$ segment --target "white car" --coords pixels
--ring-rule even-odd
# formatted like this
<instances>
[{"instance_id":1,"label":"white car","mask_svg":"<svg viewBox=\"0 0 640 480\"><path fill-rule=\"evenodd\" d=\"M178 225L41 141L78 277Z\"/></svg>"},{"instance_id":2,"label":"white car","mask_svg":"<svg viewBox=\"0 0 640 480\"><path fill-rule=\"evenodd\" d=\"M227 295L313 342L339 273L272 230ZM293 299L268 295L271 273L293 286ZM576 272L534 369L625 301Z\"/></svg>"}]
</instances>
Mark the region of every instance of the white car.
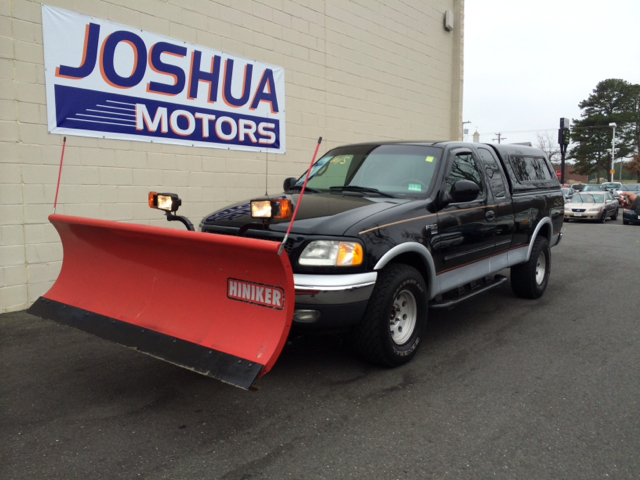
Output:
<instances>
[{"instance_id":1,"label":"white car","mask_svg":"<svg viewBox=\"0 0 640 480\"><path fill-rule=\"evenodd\" d=\"M619 203L610 192L601 191L603 192L594 192L580 193L573 196L571 202L565 204L564 209L564 221L575 220L595 220L604 223L607 217L611 217L611 219L616 220L618 215Z\"/></svg>"}]
</instances>

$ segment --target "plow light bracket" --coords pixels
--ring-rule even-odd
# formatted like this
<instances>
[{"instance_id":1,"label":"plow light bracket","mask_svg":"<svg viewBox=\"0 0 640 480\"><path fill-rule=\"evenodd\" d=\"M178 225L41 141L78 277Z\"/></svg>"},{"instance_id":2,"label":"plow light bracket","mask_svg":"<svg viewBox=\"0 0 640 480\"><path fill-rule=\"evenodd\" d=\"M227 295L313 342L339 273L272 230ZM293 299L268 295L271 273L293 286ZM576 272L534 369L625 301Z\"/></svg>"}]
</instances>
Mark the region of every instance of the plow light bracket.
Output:
<instances>
[{"instance_id":1,"label":"plow light bracket","mask_svg":"<svg viewBox=\"0 0 640 480\"><path fill-rule=\"evenodd\" d=\"M163 193L149 192L149 206L152 208L158 209L173 213L176 212L181 205L182 201L177 194L169 193Z\"/></svg>"},{"instance_id":2,"label":"plow light bracket","mask_svg":"<svg viewBox=\"0 0 640 480\"><path fill-rule=\"evenodd\" d=\"M274 199L272 200L251 200L251 214L252 218L273 219L287 219L292 217L292 203L290 199Z\"/></svg>"}]
</instances>

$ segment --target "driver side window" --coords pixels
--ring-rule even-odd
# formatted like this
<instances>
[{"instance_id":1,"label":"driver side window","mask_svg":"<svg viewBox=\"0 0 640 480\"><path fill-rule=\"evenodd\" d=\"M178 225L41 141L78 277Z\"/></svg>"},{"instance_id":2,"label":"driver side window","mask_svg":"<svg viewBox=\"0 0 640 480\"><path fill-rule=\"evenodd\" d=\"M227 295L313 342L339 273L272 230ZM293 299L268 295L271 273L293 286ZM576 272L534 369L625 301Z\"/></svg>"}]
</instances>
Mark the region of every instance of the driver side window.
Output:
<instances>
[{"instance_id":1,"label":"driver side window","mask_svg":"<svg viewBox=\"0 0 640 480\"><path fill-rule=\"evenodd\" d=\"M468 180L477 184L479 188L479 193L478 198L483 197L484 193L482 178L471 153L459 153L454 158L452 166L446 181L446 185L445 189L448 194L451 190L452 186L459 180Z\"/></svg>"}]
</instances>

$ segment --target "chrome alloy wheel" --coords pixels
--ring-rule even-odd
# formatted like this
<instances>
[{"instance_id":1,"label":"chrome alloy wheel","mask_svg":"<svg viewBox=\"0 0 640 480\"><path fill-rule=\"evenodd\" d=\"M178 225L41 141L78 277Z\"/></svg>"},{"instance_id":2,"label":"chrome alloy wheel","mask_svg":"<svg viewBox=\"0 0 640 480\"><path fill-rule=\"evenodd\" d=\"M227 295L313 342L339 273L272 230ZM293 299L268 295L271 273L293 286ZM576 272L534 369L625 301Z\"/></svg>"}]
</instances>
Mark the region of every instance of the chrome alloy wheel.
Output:
<instances>
[{"instance_id":1,"label":"chrome alloy wheel","mask_svg":"<svg viewBox=\"0 0 640 480\"><path fill-rule=\"evenodd\" d=\"M535 275L535 280L538 285L542 285L545 277L546 271L546 256L544 252L540 252L537 261Z\"/></svg>"},{"instance_id":2,"label":"chrome alloy wheel","mask_svg":"<svg viewBox=\"0 0 640 480\"><path fill-rule=\"evenodd\" d=\"M411 337L415 329L417 320L417 302L413 294L408 290L401 290L395 298L390 313L390 331L393 342L397 345L401 345L407 342Z\"/></svg>"}]
</instances>

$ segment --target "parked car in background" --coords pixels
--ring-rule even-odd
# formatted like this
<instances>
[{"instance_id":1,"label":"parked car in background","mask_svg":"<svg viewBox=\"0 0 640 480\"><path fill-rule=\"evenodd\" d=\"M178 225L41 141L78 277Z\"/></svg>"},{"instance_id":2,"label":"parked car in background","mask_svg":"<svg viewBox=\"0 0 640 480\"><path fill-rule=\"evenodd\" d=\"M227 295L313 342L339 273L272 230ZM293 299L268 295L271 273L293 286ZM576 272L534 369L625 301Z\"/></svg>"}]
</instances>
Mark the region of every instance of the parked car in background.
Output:
<instances>
[{"instance_id":1,"label":"parked car in background","mask_svg":"<svg viewBox=\"0 0 640 480\"><path fill-rule=\"evenodd\" d=\"M606 182L601 185L603 186L605 190L618 190L622 187L622 183L618 182Z\"/></svg>"},{"instance_id":2,"label":"parked car in background","mask_svg":"<svg viewBox=\"0 0 640 480\"><path fill-rule=\"evenodd\" d=\"M565 202L566 203L570 202L575 193L575 191L571 188L563 188L561 189Z\"/></svg>"},{"instance_id":3,"label":"parked car in background","mask_svg":"<svg viewBox=\"0 0 640 480\"><path fill-rule=\"evenodd\" d=\"M640 215L636 211L629 209L625 208L623 211L623 225L636 224L640 224ZM640 196L640 184L625 184L620 194L629 193L633 193Z\"/></svg>"},{"instance_id":4,"label":"parked car in background","mask_svg":"<svg viewBox=\"0 0 640 480\"><path fill-rule=\"evenodd\" d=\"M636 193L640 192L640 184L622 184L621 189L620 187L620 192L629 192Z\"/></svg>"},{"instance_id":5,"label":"parked car in background","mask_svg":"<svg viewBox=\"0 0 640 480\"><path fill-rule=\"evenodd\" d=\"M574 195L570 203L565 204L564 211L564 221L575 220L595 220L604 223L609 216L613 221L617 219L619 203L610 192L582 192Z\"/></svg>"},{"instance_id":6,"label":"parked car in background","mask_svg":"<svg viewBox=\"0 0 640 480\"><path fill-rule=\"evenodd\" d=\"M639 215L633 210L628 209L624 209L623 214L623 223L624 225L635 224L640 224L640 215Z\"/></svg>"},{"instance_id":7,"label":"parked car in background","mask_svg":"<svg viewBox=\"0 0 640 480\"><path fill-rule=\"evenodd\" d=\"M583 189L582 188L582 192L599 191L605 191L605 189L603 185L601 184L596 184L592 185L585 185Z\"/></svg>"},{"instance_id":8,"label":"parked car in background","mask_svg":"<svg viewBox=\"0 0 640 480\"><path fill-rule=\"evenodd\" d=\"M571 186L575 191L579 192L583 190L584 189L586 185L582 184L575 184Z\"/></svg>"},{"instance_id":9,"label":"parked car in background","mask_svg":"<svg viewBox=\"0 0 640 480\"><path fill-rule=\"evenodd\" d=\"M607 191L611 192L614 197L618 200L619 200L620 196L620 192L623 184L619 182L607 182L602 184L602 185L605 189Z\"/></svg>"}]
</instances>

